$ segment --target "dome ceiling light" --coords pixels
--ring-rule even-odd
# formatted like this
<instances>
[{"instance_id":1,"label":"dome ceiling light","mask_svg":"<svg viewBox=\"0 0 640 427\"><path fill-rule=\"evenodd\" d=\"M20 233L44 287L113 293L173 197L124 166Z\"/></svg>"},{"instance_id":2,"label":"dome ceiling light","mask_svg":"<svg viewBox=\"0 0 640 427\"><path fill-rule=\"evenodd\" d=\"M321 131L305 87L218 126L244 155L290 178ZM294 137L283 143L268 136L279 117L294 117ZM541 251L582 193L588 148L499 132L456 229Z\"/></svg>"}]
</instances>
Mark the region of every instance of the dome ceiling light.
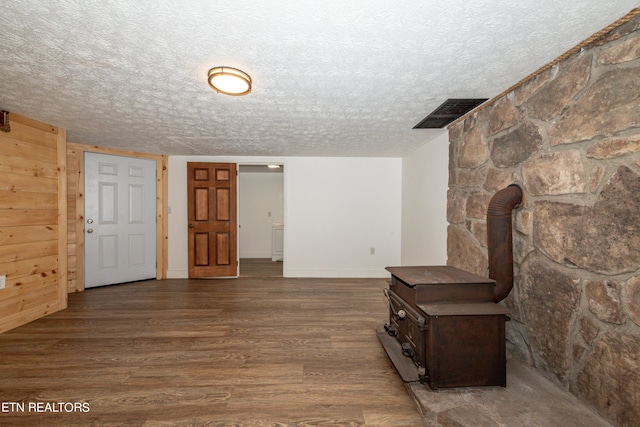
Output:
<instances>
[{"instance_id":1,"label":"dome ceiling light","mask_svg":"<svg viewBox=\"0 0 640 427\"><path fill-rule=\"evenodd\" d=\"M230 67L214 67L209 70L208 75L208 84L217 92L233 96L241 96L250 93L252 86L252 81L250 76L246 73L238 69Z\"/></svg>"}]
</instances>

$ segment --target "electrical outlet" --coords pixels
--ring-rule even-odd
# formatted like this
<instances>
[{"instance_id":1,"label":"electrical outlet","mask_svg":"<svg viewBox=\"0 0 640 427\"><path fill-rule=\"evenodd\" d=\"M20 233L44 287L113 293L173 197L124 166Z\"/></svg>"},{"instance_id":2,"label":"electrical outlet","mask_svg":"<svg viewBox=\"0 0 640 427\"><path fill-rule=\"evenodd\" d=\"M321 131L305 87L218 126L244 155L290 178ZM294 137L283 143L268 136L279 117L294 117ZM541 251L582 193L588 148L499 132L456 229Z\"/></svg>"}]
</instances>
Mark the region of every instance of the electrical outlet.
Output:
<instances>
[{"instance_id":1,"label":"electrical outlet","mask_svg":"<svg viewBox=\"0 0 640 427\"><path fill-rule=\"evenodd\" d=\"M6 275L0 275L0 289L4 289L6 284Z\"/></svg>"}]
</instances>

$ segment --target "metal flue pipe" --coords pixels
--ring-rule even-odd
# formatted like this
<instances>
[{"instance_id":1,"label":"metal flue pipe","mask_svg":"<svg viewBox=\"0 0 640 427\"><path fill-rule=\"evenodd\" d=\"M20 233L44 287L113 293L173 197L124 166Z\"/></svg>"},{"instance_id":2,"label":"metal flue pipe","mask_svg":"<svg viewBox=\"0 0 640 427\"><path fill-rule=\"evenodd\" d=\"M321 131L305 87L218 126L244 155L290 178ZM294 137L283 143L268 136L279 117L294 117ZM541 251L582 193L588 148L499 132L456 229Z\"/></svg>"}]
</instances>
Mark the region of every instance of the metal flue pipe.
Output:
<instances>
[{"instance_id":1,"label":"metal flue pipe","mask_svg":"<svg viewBox=\"0 0 640 427\"><path fill-rule=\"evenodd\" d=\"M497 303L506 298L513 287L513 254L512 231L512 210L524 204L525 196L524 190L518 184L512 184L497 192L490 201L487 212L487 240L489 264L489 277L496 281L493 300Z\"/></svg>"}]
</instances>

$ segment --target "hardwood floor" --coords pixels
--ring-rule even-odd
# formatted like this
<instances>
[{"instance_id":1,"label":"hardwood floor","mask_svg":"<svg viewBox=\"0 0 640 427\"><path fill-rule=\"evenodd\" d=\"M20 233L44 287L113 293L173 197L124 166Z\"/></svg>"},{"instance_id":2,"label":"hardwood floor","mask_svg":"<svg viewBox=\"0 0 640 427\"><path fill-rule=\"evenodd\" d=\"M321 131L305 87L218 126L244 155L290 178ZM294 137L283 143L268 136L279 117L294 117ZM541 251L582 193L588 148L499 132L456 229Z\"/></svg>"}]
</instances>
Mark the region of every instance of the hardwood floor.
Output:
<instances>
[{"instance_id":1,"label":"hardwood floor","mask_svg":"<svg viewBox=\"0 0 640 427\"><path fill-rule=\"evenodd\" d=\"M375 329L387 318L387 307L382 292L384 279L314 279L242 278L233 280L181 280L147 281L92 289L69 295L69 308L0 335L0 425L131 426L422 426L421 416L375 336ZM76 405L81 411L65 413ZM24 412L13 403L24 404Z\"/></svg>"},{"instance_id":2,"label":"hardwood floor","mask_svg":"<svg viewBox=\"0 0 640 427\"><path fill-rule=\"evenodd\" d=\"M271 258L242 258L240 261L240 277L252 277L256 278L275 277L283 277L283 262L271 261Z\"/></svg>"}]
</instances>

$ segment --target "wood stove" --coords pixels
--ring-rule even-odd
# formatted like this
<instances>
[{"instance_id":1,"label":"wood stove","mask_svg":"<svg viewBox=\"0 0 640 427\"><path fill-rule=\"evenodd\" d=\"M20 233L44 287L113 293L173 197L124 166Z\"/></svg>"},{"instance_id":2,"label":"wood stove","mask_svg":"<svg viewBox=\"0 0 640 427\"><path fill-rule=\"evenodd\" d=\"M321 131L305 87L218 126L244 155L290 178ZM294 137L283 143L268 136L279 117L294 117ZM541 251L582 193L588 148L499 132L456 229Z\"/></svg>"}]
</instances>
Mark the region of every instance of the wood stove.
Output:
<instances>
[{"instance_id":1,"label":"wood stove","mask_svg":"<svg viewBox=\"0 0 640 427\"><path fill-rule=\"evenodd\" d=\"M520 186L512 185L495 194L489 204L487 216L489 263L489 279L449 266L414 266L385 268L391 273L391 280L385 294L389 302L389 320L378 334L381 343L404 381L409 382L418 381L426 383L433 389L452 387L487 386L506 386L506 357L505 324L508 311L504 306L496 304L508 295L513 285L513 270L511 216L512 209L521 205L524 199L524 194Z\"/></svg>"},{"instance_id":2,"label":"wood stove","mask_svg":"<svg viewBox=\"0 0 640 427\"><path fill-rule=\"evenodd\" d=\"M506 386L505 319L508 310L492 301L495 281L475 275L453 267L441 266L417 267L387 267L392 276L389 287L385 292L388 298L390 308L389 322L385 324L385 331L377 332L380 340L403 379L408 382L415 381L426 382L432 389L469 386Z\"/></svg>"}]
</instances>

